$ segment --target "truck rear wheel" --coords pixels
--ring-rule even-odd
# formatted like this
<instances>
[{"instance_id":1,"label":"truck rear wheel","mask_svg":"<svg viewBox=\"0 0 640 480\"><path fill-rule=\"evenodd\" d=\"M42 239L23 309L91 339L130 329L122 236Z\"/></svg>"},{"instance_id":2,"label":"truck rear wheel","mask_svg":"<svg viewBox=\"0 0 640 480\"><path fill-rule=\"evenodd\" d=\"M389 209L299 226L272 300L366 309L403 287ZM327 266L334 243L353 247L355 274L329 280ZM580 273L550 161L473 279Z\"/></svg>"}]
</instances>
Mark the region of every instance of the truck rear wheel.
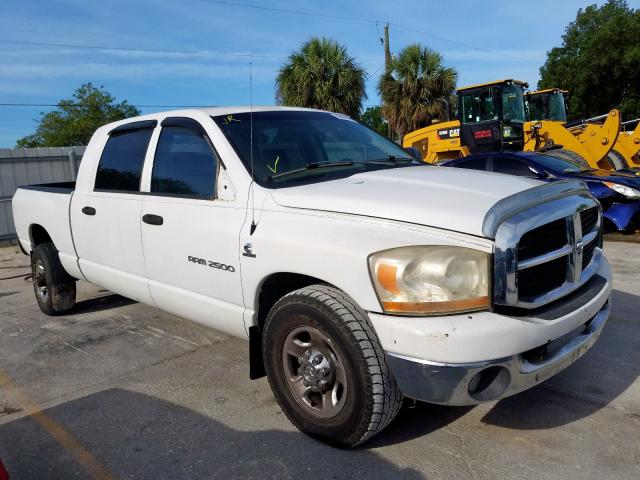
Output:
<instances>
[{"instance_id":1,"label":"truck rear wheel","mask_svg":"<svg viewBox=\"0 0 640 480\"><path fill-rule=\"evenodd\" d=\"M47 315L58 315L67 312L75 305L76 293L76 281L64 269L60 262L57 251L52 243L44 243L34 247L31 257L32 276L34 291L40 310Z\"/></svg>"},{"instance_id":2,"label":"truck rear wheel","mask_svg":"<svg viewBox=\"0 0 640 480\"><path fill-rule=\"evenodd\" d=\"M297 428L311 436L342 447L353 447L367 440L387 426L396 416L402 404L402 395L387 364L383 350L366 314L344 293L334 288L322 285L313 285L293 292L280 299L270 311L265 323L263 338L264 364L272 391L282 410Z\"/></svg>"}]
</instances>

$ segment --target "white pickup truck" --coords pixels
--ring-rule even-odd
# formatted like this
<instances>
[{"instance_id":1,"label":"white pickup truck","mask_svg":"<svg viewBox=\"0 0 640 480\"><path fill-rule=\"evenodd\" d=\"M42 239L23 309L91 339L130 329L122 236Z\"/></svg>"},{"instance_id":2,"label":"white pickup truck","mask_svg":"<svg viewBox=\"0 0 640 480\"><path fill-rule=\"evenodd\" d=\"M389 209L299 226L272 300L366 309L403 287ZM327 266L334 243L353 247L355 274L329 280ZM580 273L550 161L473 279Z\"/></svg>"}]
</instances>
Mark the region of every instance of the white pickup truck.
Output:
<instances>
[{"instance_id":1,"label":"white pickup truck","mask_svg":"<svg viewBox=\"0 0 640 480\"><path fill-rule=\"evenodd\" d=\"M341 447L360 444L387 426L397 414L404 397L446 405L469 405L503 398L534 386L569 366L595 343L608 319L612 272L602 252L601 209L581 183L562 181L545 184L529 179L420 164L407 151L343 115L314 110L273 107L171 111L124 120L97 129L81 162L76 183L24 186L13 197L14 216L20 244L31 257L34 289L39 306L46 314L63 314L75 305L75 280L86 280L124 296L248 340L250 377L266 376L283 411L300 430Z\"/></svg>"}]
</instances>

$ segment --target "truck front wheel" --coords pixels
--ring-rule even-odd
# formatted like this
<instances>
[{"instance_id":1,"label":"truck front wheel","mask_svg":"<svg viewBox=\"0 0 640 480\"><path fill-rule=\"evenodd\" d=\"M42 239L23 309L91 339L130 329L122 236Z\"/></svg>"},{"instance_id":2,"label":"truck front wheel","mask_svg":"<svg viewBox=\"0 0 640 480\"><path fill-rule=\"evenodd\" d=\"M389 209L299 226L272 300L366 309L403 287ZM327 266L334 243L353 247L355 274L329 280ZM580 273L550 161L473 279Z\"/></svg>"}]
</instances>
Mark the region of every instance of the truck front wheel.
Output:
<instances>
[{"instance_id":1,"label":"truck front wheel","mask_svg":"<svg viewBox=\"0 0 640 480\"><path fill-rule=\"evenodd\" d=\"M76 281L64 269L60 262L57 251L52 243L44 243L34 247L31 257L31 266L34 291L40 311L48 315L58 315L67 312L74 306L76 297Z\"/></svg>"},{"instance_id":2,"label":"truck front wheel","mask_svg":"<svg viewBox=\"0 0 640 480\"><path fill-rule=\"evenodd\" d=\"M263 338L264 364L272 391L283 411L297 428L309 435L338 446L353 447L367 440L387 426L396 417L402 402L402 395L387 365L383 350L366 314L344 293L334 288L322 285L313 285L295 291L285 296L276 303L269 313L265 323Z\"/></svg>"}]
</instances>

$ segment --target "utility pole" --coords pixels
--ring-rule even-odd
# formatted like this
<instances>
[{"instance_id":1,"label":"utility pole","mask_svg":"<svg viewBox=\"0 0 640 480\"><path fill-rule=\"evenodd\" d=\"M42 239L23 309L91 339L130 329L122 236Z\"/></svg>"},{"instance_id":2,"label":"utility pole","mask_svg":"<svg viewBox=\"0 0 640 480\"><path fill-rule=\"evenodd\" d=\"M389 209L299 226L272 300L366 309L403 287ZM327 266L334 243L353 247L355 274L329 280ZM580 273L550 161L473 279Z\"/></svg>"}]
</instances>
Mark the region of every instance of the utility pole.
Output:
<instances>
[{"instance_id":1,"label":"utility pole","mask_svg":"<svg viewBox=\"0 0 640 480\"><path fill-rule=\"evenodd\" d=\"M387 71L390 67L391 61L391 57L389 41L389 25L387 22L384 27L384 43L385 65L385 71Z\"/></svg>"}]
</instances>

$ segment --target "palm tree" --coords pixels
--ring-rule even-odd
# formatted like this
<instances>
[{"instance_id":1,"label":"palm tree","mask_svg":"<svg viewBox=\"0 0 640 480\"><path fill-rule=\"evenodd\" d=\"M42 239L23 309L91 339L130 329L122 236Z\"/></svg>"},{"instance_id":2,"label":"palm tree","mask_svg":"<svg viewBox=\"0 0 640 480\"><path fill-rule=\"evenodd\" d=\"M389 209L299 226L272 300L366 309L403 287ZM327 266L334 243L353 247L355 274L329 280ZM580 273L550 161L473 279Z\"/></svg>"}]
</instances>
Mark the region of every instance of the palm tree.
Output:
<instances>
[{"instance_id":1,"label":"palm tree","mask_svg":"<svg viewBox=\"0 0 640 480\"><path fill-rule=\"evenodd\" d=\"M383 102L382 111L390 126L391 130L401 137L407 133L427 125L436 119L446 119L448 112L448 105L455 89L457 78L457 72L453 67L444 67L442 55L419 44L412 44L402 50L398 56L391 58L385 72L380 78L378 90Z\"/></svg>"},{"instance_id":2,"label":"palm tree","mask_svg":"<svg viewBox=\"0 0 640 480\"><path fill-rule=\"evenodd\" d=\"M292 52L287 63L280 68L276 82L278 104L322 109L358 117L363 99L366 99L365 86L365 71L354 59L347 54L346 48L337 42L329 39L314 37L304 43L299 51Z\"/></svg>"}]
</instances>

